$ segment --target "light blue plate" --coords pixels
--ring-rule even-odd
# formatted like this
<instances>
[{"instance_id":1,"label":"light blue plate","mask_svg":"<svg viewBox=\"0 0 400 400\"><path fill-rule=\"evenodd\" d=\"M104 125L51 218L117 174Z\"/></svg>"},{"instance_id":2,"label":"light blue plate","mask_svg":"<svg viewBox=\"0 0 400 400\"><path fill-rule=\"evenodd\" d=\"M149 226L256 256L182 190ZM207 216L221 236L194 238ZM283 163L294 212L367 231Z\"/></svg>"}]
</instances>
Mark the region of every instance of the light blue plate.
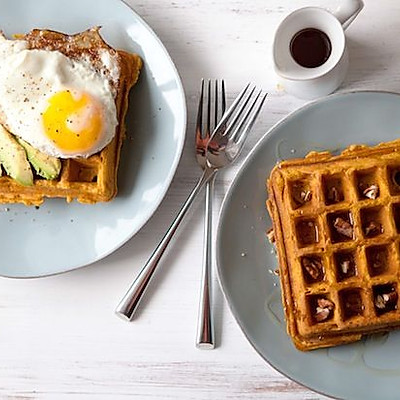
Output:
<instances>
[{"instance_id":1,"label":"light blue plate","mask_svg":"<svg viewBox=\"0 0 400 400\"><path fill-rule=\"evenodd\" d=\"M43 0L0 0L0 28L9 36L15 33L24 33L33 28L45 28L73 33L98 25L102 26L101 32L106 41L113 46L140 54L145 62L139 82L132 92L127 119L127 139L124 144L121 160L119 179L119 196L108 204L84 205L77 203L68 204L63 200L49 200L38 209L15 205L0 208L0 275L12 277L37 277L66 271L89 264L104 257L117 249L137 232L151 216L162 200L169 186L179 161L183 147L186 127L186 109L183 89L177 72L163 45L149 27L129 7L119 0L71 0L65 1Z\"/></svg>"},{"instance_id":2,"label":"light blue plate","mask_svg":"<svg viewBox=\"0 0 400 400\"><path fill-rule=\"evenodd\" d=\"M346 94L334 95L306 106L290 115L271 129L261 140L249 155L226 196L221 214L217 243L217 257L219 278L225 295L233 313L247 338L261 356L279 371L296 381L314 390L331 396L353 400L400 399L400 331L362 341L355 344L304 353L295 349L286 332L280 297L279 279L273 272L277 267L277 260L273 248L268 242L265 232L272 226L265 207L266 195L265 182L277 160L303 156L310 151L326 149L336 151L351 144L360 143L373 144L400 138L400 95L380 92L355 92Z\"/></svg>"}]
</instances>

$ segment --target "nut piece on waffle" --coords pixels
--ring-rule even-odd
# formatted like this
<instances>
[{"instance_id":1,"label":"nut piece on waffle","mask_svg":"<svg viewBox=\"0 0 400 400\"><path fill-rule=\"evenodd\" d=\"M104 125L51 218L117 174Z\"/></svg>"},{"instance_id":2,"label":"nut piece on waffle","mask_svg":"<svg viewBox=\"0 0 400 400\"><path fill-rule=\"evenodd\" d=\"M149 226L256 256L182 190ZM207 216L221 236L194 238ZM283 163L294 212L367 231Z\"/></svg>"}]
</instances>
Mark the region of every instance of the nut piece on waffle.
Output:
<instances>
[{"instance_id":1,"label":"nut piece on waffle","mask_svg":"<svg viewBox=\"0 0 400 400\"><path fill-rule=\"evenodd\" d=\"M124 120L128 106L128 98L129 92L138 79L142 63L138 55L114 49L107 44L100 35L98 26L74 35L67 35L59 32L35 29L24 35L15 35L15 40L8 42L15 42L18 49L18 43L24 43L27 50L46 51L53 54L57 53L62 57L66 56L71 62L68 67L74 63L72 69L77 65L86 65L90 73L108 84L98 85L103 91L103 86L109 88L112 107L113 128L102 130L109 139L100 149L92 153L65 157L59 156L61 163L61 169L59 175L54 179L46 179L33 171L33 183L26 185L21 185L18 181L3 173L0 179L0 203L23 203L27 205L40 205L46 197L53 198L57 197L64 198L69 202L74 199L83 203L92 203L109 201L117 194L117 174L121 148L125 134ZM7 114L0 108L1 124L19 140L17 132L13 132L7 122ZM99 117L94 116L87 111L91 125L100 125ZM56 79L63 84L64 74L64 66L58 67L61 77ZM66 130L74 124L67 119L63 121ZM81 79L91 91L93 85L85 78ZM54 117L50 112L48 124L55 126ZM103 114L107 116L100 121L108 127L108 114ZM28 95L24 101L29 102L30 99ZM27 121L19 121L22 126ZM28 105L34 108L31 101ZM54 128L55 133L59 131ZM23 74L24 79L28 78Z\"/></svg>"},{"instance_id":2,"label":"nut piece on waffle","mask_svg":"<svg viewBox=\"0 0 400 400\"><path fill-rule=\"evenodd\" d=\"M365 335L387 331L400 327L399 291L400 285L400 140L371 147L353 145L335 157L329 153L311 153L303 159L283 161L273 169L267 182L269 195L267 206L273 224L274 238L278 253L283 305L287 322L287 330L297 348L303 351L358 341Z\"/></svg>"}]
</instances>

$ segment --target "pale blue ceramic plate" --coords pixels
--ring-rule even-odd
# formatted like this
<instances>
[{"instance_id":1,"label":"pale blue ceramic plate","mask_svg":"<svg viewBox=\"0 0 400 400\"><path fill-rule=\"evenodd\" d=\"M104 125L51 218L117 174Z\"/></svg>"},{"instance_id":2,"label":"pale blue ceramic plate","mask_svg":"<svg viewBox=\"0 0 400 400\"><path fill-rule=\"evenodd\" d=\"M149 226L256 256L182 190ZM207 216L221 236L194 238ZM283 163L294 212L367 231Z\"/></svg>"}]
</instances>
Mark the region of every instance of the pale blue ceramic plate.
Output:
<instances>
[{"instance_id":1,"label":"pale blue ceramic plate","mask_svg":"<svg viewBox=\"0 0 400 400\"><path fill-rule=\"evenodd\" d=\"M270 221L265 208L266 194L265 183L270 171L278 160L303 156L311 150L327 149L336 151L354 143L372 144L400 138L400 95L380 92L356 92L331 96L310 104L293 113L275 126L264 136L247 158L228 193L222 209L217 242L217 255L219 278L224 292L233 313L247 338L261 356L279 371L296 381L317 391L335 397L354 400L400 399L400 331L353 344L325 350L320 350L304 353L296 350L286 332L280 297L279 278L272 273L277 267L277 261L272 247L268 242L265 233L270 226Z\"/></svg>"},{"instance_id":2,"label":"pale blue ceramic plate","mask_svg":"<svg viewBox=\"0 0 400 400\"><path fill-rule=\"evenodd\" d=\"M15 205L0 208L0 275L12 277L37 277L66 271L89 264L106 256L118 248L141 228L157 208L164 196L175 172L183 148L186 126L186 110L184 94L178 74L165 48L150 28L129 7L119 0L71 0L65 1L43 0L0 0L0 28L8 35L26 32L33 28L47 28L72 33L84 30L92 26L102 25L101 33L112 46L135 52L143 56L144 66L139 82L132 92L127 121L127 139L124 144L120 168L118 197L110 203L93 205L68 204L63 200L49 200L38 209Z\"/></svg>"}]
</instances>

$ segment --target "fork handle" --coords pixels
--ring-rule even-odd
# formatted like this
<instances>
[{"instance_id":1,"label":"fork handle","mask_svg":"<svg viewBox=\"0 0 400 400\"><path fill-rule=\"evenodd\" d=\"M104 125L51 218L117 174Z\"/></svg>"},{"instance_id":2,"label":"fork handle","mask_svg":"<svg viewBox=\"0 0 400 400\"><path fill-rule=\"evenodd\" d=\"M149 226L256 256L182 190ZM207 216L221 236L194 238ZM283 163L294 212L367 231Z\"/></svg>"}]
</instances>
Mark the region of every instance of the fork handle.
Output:
<instances>
[{"instance_id":1,"label":"fork handle","mask_svg":"<svg viewBox=\"0 0 400 400\"><path fill-rule=\"evenodd\" d=\"M205 218L204 229L204 247L203 264L201 286L199 309L197 330L196 343L196 347L200 349L212 349L215 347L214 338L214 331L212 311L212 239L213 235L212 222L212 202L214 190L214 185L215 175L206 184Z\"/></svg>"},{"instance_id":2,"label":"fork handle","mask_svg":"<svg viewBox=\"0 0 400 400\"><path fill-rule=\"evenodd\" d=\"M216 173L216 169L206 168L203 173L197 184L192 191L185 202L169 228L141 271L132 284L116 308L115 313L123 319L126 320L131 320L137 308L147 289L162 256L180 224L193 202L204 186Z\"/></svg>"}]
</instances>

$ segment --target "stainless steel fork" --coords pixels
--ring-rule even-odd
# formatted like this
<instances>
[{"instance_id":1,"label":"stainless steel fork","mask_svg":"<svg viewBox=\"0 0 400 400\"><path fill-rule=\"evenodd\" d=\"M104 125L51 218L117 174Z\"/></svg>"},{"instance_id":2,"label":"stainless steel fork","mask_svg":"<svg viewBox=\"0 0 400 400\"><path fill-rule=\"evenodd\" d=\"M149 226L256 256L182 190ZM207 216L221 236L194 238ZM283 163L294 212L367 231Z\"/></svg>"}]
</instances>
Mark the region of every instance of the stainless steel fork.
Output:
<instances>
[{"instance_id":1,"label":"stainless steel fork","mask_svg":"<svg viewBox=\"0 0 400 400\"><path fill-rule=\"evenodd\" d=\"M216 175L216 173L206 184L205 214L204 225L204 248L200 296L196 340L196 346L201 349L212 349L215 347L214 338L214 328L212 310L212 248L213 228L212 209L214 189L214 183ZM219 85L217 79L213 85L210 79L206 85L203 79L201 82L201 91L197 119L195 135L196 156L199 164L204 170L207 166L207 156L206 158L207 145L216 126L225 111L226 105L225 84L223 79Z\"/></svg>"},{"instance_id":2,"label":"stainless steel fork","mask_svg":"<svg viewBox=\"0 0 400 400\"><path fill-rule=\"evenodd\" d=\"M207 165L197 184L192 191L168 230L139 274L118 305L115 311L117 315L126 320L130 320L133 316L152 278L162 256L180 224L194 200L204 186L216 173L221 168L230 164L237 158L266 98L266 94L262 96L262 92L255 93L256 87L251 88L249 83L242 91L218 123L208 143L206 151Z\"/></svg>"}]
</instances>

